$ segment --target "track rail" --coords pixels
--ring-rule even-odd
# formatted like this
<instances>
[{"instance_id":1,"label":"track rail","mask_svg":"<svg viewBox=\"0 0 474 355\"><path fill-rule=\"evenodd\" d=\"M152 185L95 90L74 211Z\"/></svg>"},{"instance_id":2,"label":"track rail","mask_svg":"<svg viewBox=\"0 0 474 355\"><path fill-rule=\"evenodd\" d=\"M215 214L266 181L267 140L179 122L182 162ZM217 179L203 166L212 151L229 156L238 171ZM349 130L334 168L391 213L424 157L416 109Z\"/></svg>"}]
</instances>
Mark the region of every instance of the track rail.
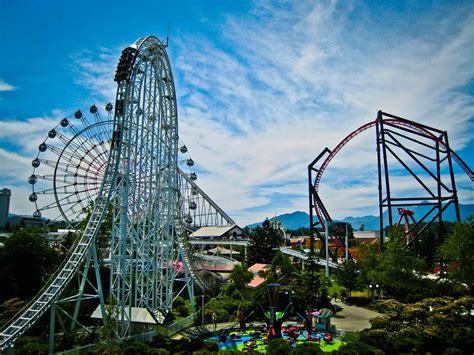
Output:
<instances>
[{"instance_id":1,"label":"track rail","mask_svg":"<svg viewBox=\"0 0 474 355\"><path fill-rule=\"evenodd\" d=\"M109 161L106 177L103 181L99 194L95 202L94 208L83 233L80 238L57 271L35 297L13 318L9 321L7 326L0 331L0 349L3 350L12 346L15 340L26 332L51 306L65 289L73 278L78 272L85 258L91 251L91 247L94 242L101 223L105 217L117 169L117 149L112 149L111 159Z\"/></svg>"},{"instance_id":2,"label":"track rail","mask_svg":"<svg viewBox=\"0 0 474 355\"><path fill-rule=\"evenodd\" d=\"M286 247L281 247L280 250L283 254L291 256L305 261L309 260L309 255L306 253L299 251ZM326 265L326 260L320 259L322 258L315 257L314 263L324 266ZM338 268L342 265L340 265L332 261L329 261L329 266L333 268Z\"/></svg>"}]
</instances>

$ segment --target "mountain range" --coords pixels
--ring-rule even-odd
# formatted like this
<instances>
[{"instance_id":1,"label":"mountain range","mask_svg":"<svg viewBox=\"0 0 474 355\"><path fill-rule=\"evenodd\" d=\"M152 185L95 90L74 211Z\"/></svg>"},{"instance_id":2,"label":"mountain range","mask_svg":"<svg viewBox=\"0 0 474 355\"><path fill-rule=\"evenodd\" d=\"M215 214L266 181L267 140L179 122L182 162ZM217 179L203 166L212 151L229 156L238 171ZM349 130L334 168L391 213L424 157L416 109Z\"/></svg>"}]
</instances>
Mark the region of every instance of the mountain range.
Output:
<instances>
[{"instance_id":1,"label":"mountain range","mask_svg":"<svg viewBox=\"0 0 474 355\"><path fill-rule=\"evenodd\" d=\"M277 216L278 221L280 221L285 229L292 230L300 228L309 228L309 215L305 212L297 211L290 213L284 214ZM358 229L363 224L365 230L378 230L379 226L379 216L367 215L357 217L351 216L345 217L342 221L351 223L354 229ZM469 216L474 215L474 204L459 204L461 220L465 221ZM415 221L417 220L426 214L430 207L428 206L418 206L413 208ZM452 222L456 220L455 211L453 207L449 207L443 214L443 220ZM248 228L252 229L262 225L263 221L247 225ZM398 222L399 216L396 210L393 212L394 223ZM384 220L387 226L388 224L388 213L387 210L384 214ZM268 219L272 221L273 217Z\"/></svg>"}]
</instances>

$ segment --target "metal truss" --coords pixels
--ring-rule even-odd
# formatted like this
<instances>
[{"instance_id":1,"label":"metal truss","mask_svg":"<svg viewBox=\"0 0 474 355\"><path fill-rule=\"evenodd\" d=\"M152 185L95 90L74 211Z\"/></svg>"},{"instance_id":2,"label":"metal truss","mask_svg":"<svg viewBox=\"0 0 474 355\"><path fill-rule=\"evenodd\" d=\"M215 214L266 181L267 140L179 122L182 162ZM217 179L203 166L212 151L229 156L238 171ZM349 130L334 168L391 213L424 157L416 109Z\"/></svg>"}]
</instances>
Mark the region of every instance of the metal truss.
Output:
<instances>
[{"instance_id":1,"label":"metal truss","mask_svg":"<svg viewBox=\"0 0 474 355\"><path fill-rule=\"evenodd\" d=\"M205 285L194 270L190 259L191 249L185 238L188 231L203 226L236 224L194 182L195 174L186 174L178 168L178 118L174 82L165 47L156 37L143 37L122 52L115 77L118 84L113 123L106 123L114 128L111 137L102 139L109 147L108 154L98 154L94 162L107 157L94 181L101 180L91 201L92 210L87 224L61 266L35 298L0 331L0 350L11 349L16 339L27 331L47 310L51 309L50 324L50 353L54 352L54 336L57 322L65 329L64 319L71 322L70 328L80 327L87 331L91 330L79 321L81 303L94 300L99 302L99 312L108 336L114 339L124 339L132 334L132 309L146 309L157 323L162 323L171 314L174 298L186 291L194 310L194 283L204 289ZM107 214L111 215L112 225L110 253L110 293L105 295L101 284L96 236ZM84 151L86 160L94 147L92 143L92 149ZM106 111L111 112L114 106L107 104ZM79 110L74 117L84 119ZM35 159L33 167L38 168L39 159ZM77 286L70 283L75 279L79 280ZM108 133L98 125L101 134ZM70 124L62 120L61 127ZM91 114L97 110L92 105ZM85 194L84 202L91 194ZM192 160L188 158L188 167ZM67 147L72 145L65 141Z\"/></svg>"},{"instance_id":2,"label":"metal truss","mask_svg":"<svg viewBox=\"0 0 474 355\"><path fill-rule=\"evenodd\" d=\"M360 133L371 128L376 127L380 226L380 242L383 243L384 233L384 211L388 212L388 224L391 228L394 224L393 216L394 208L412 206L428 206L427 212L413 224L407 234L415 236L409 241L409 245L434 221L442 222L442 216L448 207L453 206L458 220L460 219L454 172L453 171L453 161L457 163L471 180L474 180L474 173L461 158L449 145L447 132L390 114L379 111L375 120L361 126L349 134L332 150L325 148L308 166L309 205L310 225L311 253L314 253L314 237L318 238L322 244L321 253L324 254L324 239L318 230L319 226L324 228L326 222L332 220L319 195L319 186L324 172L331 161L344 146ZM423 193L409 196L399 195L395 196L392 189L395 183L391 183L391 175L400 175L402 170L414 179L415 183ZM337 260L336 255L329 250L330 255L333 260ZM337 245L342 245L342 241L335 241Z\"/></svg>"},{"instance_id":3,"label":"metal truss","mask_svg":"<svg viewBox=\"0 0 474 355\"><path fill-rule=\"evenodd\" d=\"M191 232L196 230L201 227L208 226L218 226L235 225L234 220L217 205L193 180L193 173L187 174L178 168L179 180L179 189L180 193L181 209L183 213L183 219L186 225L186 229Z\"/></svg>"}]
</instances>

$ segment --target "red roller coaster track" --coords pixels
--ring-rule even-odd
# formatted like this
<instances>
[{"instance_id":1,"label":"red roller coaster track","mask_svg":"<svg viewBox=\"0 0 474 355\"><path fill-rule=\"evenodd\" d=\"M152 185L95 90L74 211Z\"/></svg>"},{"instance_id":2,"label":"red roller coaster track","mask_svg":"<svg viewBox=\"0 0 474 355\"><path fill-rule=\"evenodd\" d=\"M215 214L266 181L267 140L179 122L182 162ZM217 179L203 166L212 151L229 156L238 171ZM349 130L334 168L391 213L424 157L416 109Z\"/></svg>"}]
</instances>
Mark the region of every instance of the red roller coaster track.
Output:
<instances>
[{"instance_id":1,"label":"red roller coaster track","mask_svg":"<svg viewBox=\"0 0 474 355\"><path fill-rule=\"evenodd\" d=\"M377 119L359 127L348 135L332 150L327 150L329 154L317 170L317 173L315 178L313 187L314 191L313 195L315 211L320 223L324 228L325 224L325 220L323 214L322 208L324 208L317 199L321 179L325 170L331 161L344 146L355 137L364 131L377 125L379 119ZM387 119L383 119L383 123L408 128L427 138L439 143L442 148L446 149L445 143L438 137L428 130L429 127L398 117L390 115L391 118ZM474 173L460 157L451 149L449 149L451 156L469 177L473 182L474 178Z\"/></svg>"}]
</instances>

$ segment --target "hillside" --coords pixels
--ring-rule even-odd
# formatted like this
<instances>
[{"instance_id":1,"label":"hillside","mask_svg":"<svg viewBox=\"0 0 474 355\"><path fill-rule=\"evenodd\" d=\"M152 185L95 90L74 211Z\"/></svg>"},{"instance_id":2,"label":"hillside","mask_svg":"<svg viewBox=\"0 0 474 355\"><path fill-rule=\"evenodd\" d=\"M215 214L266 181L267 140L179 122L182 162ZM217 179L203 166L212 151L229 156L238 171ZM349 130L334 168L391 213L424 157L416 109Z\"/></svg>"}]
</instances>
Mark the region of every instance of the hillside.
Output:
<instances>
[{"instance_id":1,"label":"hillside","mask_svg":"<svg viewBox=\"0 0 474 355\"><path fill-rule=\"evenodd\" d=\"M309 216L306 212L296 211L296 212L279 215L277 218L286 229L294 230L300 228L309 228ZM377 230L379 227L379 220L378 216L370 215L362 216L355 217L351 216L345 217L342 221L351 223L354 228L358 229L360 225L364 225L365 230ZM461 218L464 222L469 216L474 215L474 204L459 204L460 210ZM443 219L447 221L455 222L455 212L452 206L446 210ZM422 216L429 210L429 206L422 206L414 208L415 216L414 214L416 220L418 216ZM247 225L248 228L252 229L262 224L263 221ZM394 211L394 217L396 223L398 220L398 212ZM385 212L384 219L387 226L388 222L387 212Z\"/></svg>"}]
</instances>

